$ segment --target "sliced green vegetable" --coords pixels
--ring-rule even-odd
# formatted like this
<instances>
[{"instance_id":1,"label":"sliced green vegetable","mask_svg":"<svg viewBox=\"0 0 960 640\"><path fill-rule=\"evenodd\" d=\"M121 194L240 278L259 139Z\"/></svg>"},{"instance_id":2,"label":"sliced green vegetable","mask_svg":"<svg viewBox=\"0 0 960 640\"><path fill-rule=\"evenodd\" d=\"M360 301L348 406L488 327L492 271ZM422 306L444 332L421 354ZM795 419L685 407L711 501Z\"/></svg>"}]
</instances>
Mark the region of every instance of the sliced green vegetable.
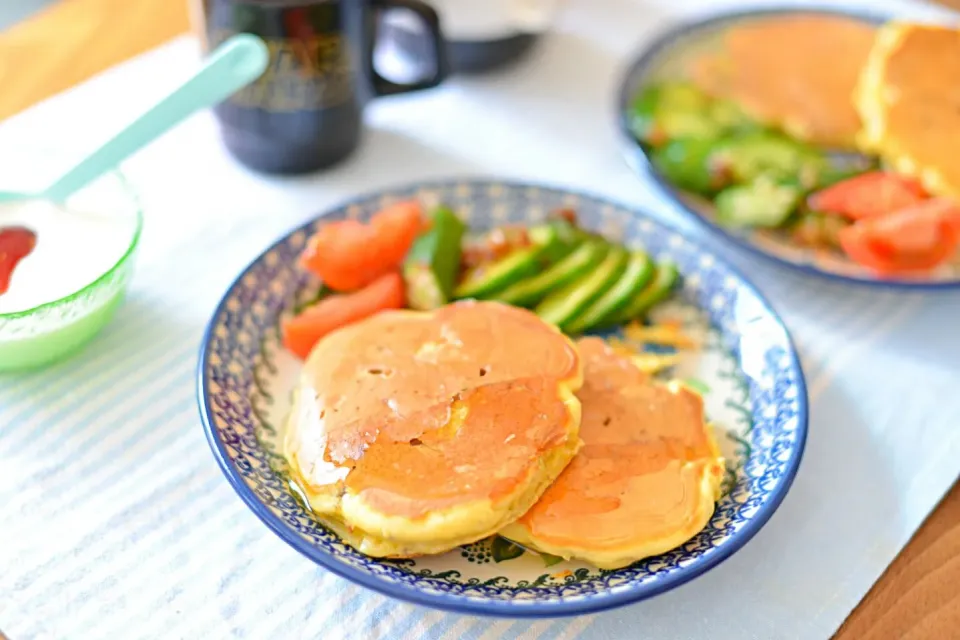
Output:
<instances>
[{"instance_id":1,"label":"sliced green vegetable","mask_svg":"<svg viewBox=\"0 0 960 640\"><path fill-rule=\"evenodd\" d=\"M714 170L730 175L735 182L743 184L752 182L761 177L793 181L803 188L808 189L815 187L827 165L825 157L813 149L799 142L772 132L757 132L730 137L718 143L709 161Z\"/></svg>"},{"instance_id":2,"label":"sliced green vegetable","mask_svg":"<svg viewBox=\"0 0 960 640\"><path fill-rule=\"evenodd\" d=\"M657 85L659 89L658 102L660 106L672 109L693 111L698 110L706 111L714 103L712 99L691 82L685 81L665 81Z\"/></svg>"},{"instance_id":3,"label":"sliced green vegetable","mask_svg":"<svg viewBox=\"0 0 960 640\"><path fill-rule=\"evenodd\" d=\"M710 388L708 384L699 378L690 377L683 380L682 383L703 397L710 392Z\"/></svg>"},{"instance_id":4,"label":"sliced green vegetable","mask_svg":"<svg viewBox=\"0 0 960 640\"><path fill-rule=\"evenodd\" d=\"M545 567L549 567L564 561L564 558L556 556L542 552L538 552L543 562Z\"/></svg>"},{"instance_id":5,"label":"sliced green vegetable","mask_svg":"<svg viewBox=\"0 0 960 640\"><path fill-rule=\"evenodd\" d=\"M529 232L530 240L535 247L539 248L543 256L551 255L551 252L556 251L556 245L565 243L565 237L561 230L567 225L554 221L532 226Z\"/></svg>"},{"instance_id":6,"label":"sliced green vegetable","mask_svg":"<svg viewBox=\"0 0 960 640\"><path fill-rule=\"evenodd\" d=\"M525 549L521 546L514 543L507 539L500 536L495 536L491 544L491 555L496 563L517 558L521 556L525 553Z\"/></svg>"},{"instance_id":7,"label":"sliced green vegetable","mask_svg":"<svg viewBox=\"0 0 960 640\"><path fill-rule=\"evenodd\" d=\"M734 102L729 100L718 99L713 101L710 107L710 118L719 125L725 133L741 133L754 132L762 130L763 126L746 114L740 106Z\"/></svg>"},{"instance_id":8,"label":"sliced green vegetable","mask_svg":"<svg viewBox=\"0 0 960 640\"><path fill-rule=\"evenodd\" d=\"M466 228L463 222L448 208L440 207L430 214L431 223L429 229L416 240L407 255L403 268L408 307L418 310L432 310L444 305L451 299L459 270L462 238Z\"/></svg>"},{"instance_id":9,"label":"sliced green vegetable","mask_svg":"<svg viewBox=\"0 0 960 640\"><path fill-rule=\"evenodd\" d=\"M533 227L529 232L532 242L531 246L515 251L492 263L483 265L468 273L466 278L454 290L454 299L475 298L485 299L521 280L539 273L546 256L556 251L556 245L561 242L557 227L553 224L545 224Z\"/></svg>"},{"instance_id":10,"label":"sliced green vegetable","mask_svg":"<svg viewBox=\"0 0 960 640\"><path fill-rule=\"evenodd\" d=\"M715 150L716 142L712 139L680 138L668 142L652 152L651 159L654 165L669 182L682 189L705 195L709 195L724 187L729 181L729 173L717 171L711 160Z\"/></svg>"},{"instance_id":11,"label":"sliced green vegetable","mask_svg":"<svg viewBox=\"0 0 960 640\"><path fill-rule=\"evenodd\" d=\"M494 299L510 304L529 307L538 303L551 292L561 288L585 274L602 260L609 249L605 242L589 241L584 243L561 260L533 277L520 281L495 295Z\"/></svg>"},{"instance_id":12,"label":"sliced green vegetable","mask_svg":"<svg viewBox=\"0 0 960 640\"><path fill-rule=\"evenodd\" d=\"M721 192L715 199L717 221L726 226L739 227L758 227L775 228L785 224L802 200L803 194L802 190L794 185L778 183L769 178L759 178L751 184L731 187Z\"/></svg>"},{"instance_id":13,"label":"sliced green vegetable","mask_svg":"<svg viewBox=\"0 0 960 640\"><path fill-rule=\"evenodd\" d=\"M606 322L622 313L626 308L651 280L654 274L654 263L644 251L634 251L630 255L626 268L620 278L596 300L564 327L568 334L580 334L602 326Z\"/></svg>"},{"instance_id":14,"label":"sliced green vegetable","mask_svg":"<svg viewBox=\"0 0 960 640\"><path fill-rule=\"evenodd\" d=\"M454 292L454 297L458 299L471 298L485 298L524 278L536 274L539 268L539 258L543 249L535 246L514 252L488 265L484 265L470 272L465 280L458 285Z\"/></svg>"},{"instance_id":15,"label":"sliced green vegetable","mask_svg":"<svg viewBox=\"0 0 960 640\"><path fill-rule=\"evenodd\" d=\"M587 237L587 233L565 220L552 220L545 224L554 230L555 234L555 241L549 241L543 256L545 263L552 264L562 259L583 242L583 240Z\"/></svg>"},{"instance_id":16,"label":"sliced green vegetable","mask_svg":"<svg viewBox=\"0 0 960 640\"><path fill-rule=\"evenodd\" d=\"M653 146L658 146L672 139L683 137L700 139L717 137L723 133L723 127L711 118L712 100L692 84L685 82L665 82L647 86L638 94L631 108L631 129L639 139Z\"/></svg>"},{"instance_id":17,"label":"sliced green vegetable","mask_svg":"<svg viewBox=\"0 0 960 640\"><path fill-rule=\"evenodd\" d=\"M621 247L613 247L601 263L593 270L564 287L550 294L535 308L535 312L544 320L558 326L562 329L612 285L620 276L626 268L629 253Z\"/></svg>"},{"instance_id":18,"label":"sliced green vegetable","mask_svg":"<svg viewBox=\"0 0 960 640\"><path fill-rule=\"evenodd\" d=\"M674 264L669 262L661 262L656 265L655 275L645 288L637 294L618 318L618 324L639 318L646 314L653 306L667 298L679 281L679 272Z\"/></svg>"},{"instance_id":19,"label":"sliced green vegetable","mask_svg":"<svg viewBox=\"0 0 960 640\"><path fill-rule=\"evenodd\" d=\"M689 138L709 140L716 138L723 134L723 128L711 120L708 112L694 111L670 110L659 115L655 125L666 141L681 138Z\"/></svg>"}]
</instances>

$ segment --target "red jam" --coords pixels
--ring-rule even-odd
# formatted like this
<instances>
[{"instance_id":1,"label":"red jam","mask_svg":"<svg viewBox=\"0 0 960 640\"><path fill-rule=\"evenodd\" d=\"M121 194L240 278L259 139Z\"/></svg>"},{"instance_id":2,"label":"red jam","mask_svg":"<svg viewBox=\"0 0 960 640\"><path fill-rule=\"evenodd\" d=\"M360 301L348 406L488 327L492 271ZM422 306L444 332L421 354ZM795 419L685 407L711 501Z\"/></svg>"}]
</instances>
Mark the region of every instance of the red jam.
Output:
<instances>
[{"instance_id":1,"label":"red jam","mask_svg":"<svg viewBox=\"0 0 960 640\"><path fill-rule=\"evenodd\" d=\"M33 231L21 226L10 226L0 228L0 295L7 293L14 270L20 262L30 254L36 245L37 237Z\"/></svg>"}]
</instances>

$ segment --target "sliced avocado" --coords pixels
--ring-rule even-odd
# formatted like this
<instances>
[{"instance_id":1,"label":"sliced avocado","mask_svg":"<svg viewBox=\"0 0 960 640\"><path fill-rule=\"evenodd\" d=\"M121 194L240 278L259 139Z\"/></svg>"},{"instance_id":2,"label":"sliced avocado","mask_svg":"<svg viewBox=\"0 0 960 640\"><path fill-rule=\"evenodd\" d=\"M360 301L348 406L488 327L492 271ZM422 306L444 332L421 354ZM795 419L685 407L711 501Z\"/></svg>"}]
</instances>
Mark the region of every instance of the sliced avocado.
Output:
<instances>
[{"instance_id":1,"label":"sliced avocado","mask_svg":"<svg viewBox=\"0 0 960 640\"><path fill-rule=\"evenodd\" d=\"M619 315L625 309L653 278L655 269L653 262L645 251L632 251L626 267L619 279L564 328L570 334L580 334L602 326L606 321Z\"/></svg>"},{"instance_id":2,"label":"sliced avocado","mask_svg":"<svg viewBox=\"0 0 960 640\"><path fill-rule=\"evenodd\" d=\"M723 128L710 119L709 111L696 111L668 110L658 115L655 126L667 140L682 138L692 138L710 140L717 138L723 133Z\"/></svg>"},{"instance_id":3,"label":"sliced avocado","mask_svg":"<svg viewBox=\"0 0 960 640\"><path fill-rule=\"evenodd\" d=\"M582 243L587 233L565 220L551 220L545 224L554 230L556 234L555 241L548 242L548 245L544 253L543 258L546 263L552 264L562 259Z\"/></svg>"},{"instance_id":4,"label":"sliced avocado","mask_svg":"<svg viewBox=\"0 0 960 640\"><path fill-rule=\"evenodd\" d=\"M729 173L716 171L711 161L717 141L710 139L680 138L668 142L651 153L651 161L667 180L679 188L703 195L711 195L728 184Z\"/></svg>"},{"instance_id":5,"label":"sliced avocado","mask_svg":"<svg viewBox=\"0 0 960 640\"><path fill-rule=\"evenodd\" d=\"M430 214L430 228L417 238L407 255L403 268L408 306L416 310L432 310L446 304L451 298L460 266L461 242L466 228L464 223L447 207L439 207Z\"/></svg>"},{"instance_id":6,"label":"sliced avocado","mask_svg":"<svg viewBox=\"0 0 960 640\"><path fill-rule=\"evenodd\" d=\"M562 329L612 285L620 276L626 267L629 253L621 247L612 247L604 259L597 267L565 286L553 292L535 307L535 311L542 319L558 326Z\"/></svg>"},{"instance_id":7,"label":"sliced avocado","mask_svg":"<svg viewBox=\"0 0 960 640\"><path fill-rule=\"evenodd\" d=\"M653 279L635 296L621 313L617 324L636 319L644 315L655 305L669 296L679 280L679 272L673 262L657 262Z\"/></svg>"},{"instance_id":8,"label":"sliced avocado","mask_svg":"<svg viewBox=\"0 0 960 640\"><path fill-rule=\"evenodd\" d=\"M672 109L687 110L707 110L714 100L692 83L684 80L663 81L659 86L659 95L658 102L660 106Z\"/></svg>"},{"instance_id":9,"label":"sliced avocado","mask_svg":"<svg viewBox=\"0 0 960 640\"><path fill-rule=\"evenodd\" d=\"M778 183L771 179L762 177L750 184L730 187L718 194L715 201L717 219L723 226L738 227L754 227L775 228L785 224L802 200L803 191L795 185Z\"/></svg>"},{"instance_id":10,"label":"sliced avocado","mask_svg":"<svg viewBox=\"0 0 960 640\"><path fill-rule=\"evenodd\" d=\"M584 275L601 261L608 251L606 243L595 241L588 241L583 243L561 260L533 277L518 282L492 297L499 301L518 306L528 306L535 305L551 292L559 289Z\"/></svg>"},{"instance_id":11,"label":"sliced avocado","mask_svg":"<svg viewBox=\"0 0 960 640\"><path fill-rule=\"evenodd\" d=\"M565 242L564 236L561 232L563 225L557 224L556 221L552 221L536 225L530 228L529 237L533 246L541 250L541 255L550 255L552 251L556 250L556 245L561 244Z\"/></svg>"},{"instance_id":12,"label":"sliced avocado","mask_svg":"<svg viewBox=\"0 0 960 640\"><path fill-rule=\"evenodd\" d=\"M698 138L715 138L723 133L723 127L711 119L711 110L712 100L691 83L671 81L648 85L639 92L631 106L630 115L630 127L637 139L656 147L678 137Z\"/></svg>"},{"instance_id":13,"label":"sliced avocado","mask_svg":"<svg viewBox=\"0 0 960 640\"><path fill-rule=\"evenodd\" d=\"M710 105L710 117L714 121L726 132L731 133L736 132L741 133L761 131L764 127L744 112L744 111L738 104L732 101L723 99L717 99Z\"/></svg>"},{"instance_id":14,"label":"sliced avocado","mask_svg":"<svg viewBox=\"0 0 960 640\"><path fill-rule=\"evenodd\" d=\"M826 158L817 151L800 142L772 132L755 132L730 137L718 143L709 161L714 170L730 175L735 182L743 184L752 182L761 177L793 181L806 190L817 185L827 166Z\"/></svg>"},{"instance_id":15,"label":"sliced avocado","mask_svg":"<svg viewBox=\"0 0 960 640\"><path fill-rule=\"evenodd\" d=\"M465 280L458 285L454 292L454 298L458 299L469 298L485 298L521 279L536 274L539 268L539 258L543 248L535 246L516 251L488 265L483 265L471 271Z\"/></svg>"},{"instance_id":16,"label":"sliced avocado","mask_svg":"<svg viewBox=\"0 0 960 640\"><path fill-rule=\"evenodd\" d=\"M454 299L470 298L485 299L521 280L534 275L539 272L547 255L556 250L556 245L560 240L557 227L552 224L544 224L533 227L529 232L532 242L531 246L515 251L500 259L472 270L454 291Z\"/></svg>"}]
</instances>

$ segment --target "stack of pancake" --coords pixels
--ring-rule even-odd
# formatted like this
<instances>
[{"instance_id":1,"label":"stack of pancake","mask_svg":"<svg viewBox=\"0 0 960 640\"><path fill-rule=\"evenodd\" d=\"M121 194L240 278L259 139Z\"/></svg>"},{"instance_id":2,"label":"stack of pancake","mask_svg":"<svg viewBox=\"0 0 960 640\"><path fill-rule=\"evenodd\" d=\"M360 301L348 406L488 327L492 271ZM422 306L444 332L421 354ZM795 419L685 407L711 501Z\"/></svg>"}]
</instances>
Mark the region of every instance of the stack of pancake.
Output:
<instances>
[{"instance_id":1,"label":"stack of pancake","mask_svg":"<svg viewBox=\"0 0 960 640\"><path fill-rule=\"evenodd\" d=\"M873 44L875 31L873 26L851 18L810 14L800 14L751 20L727 29L717 51L694 60L691 69L693 78L707 93L730 99L760 121L776 124L796 138L827 146L851 146L861 125L851 99L852 92Z\"/></svg>"},{"instance_id":2,"label":"stack of pancake","mask_svg":"<svg viewBox=\"0 0 960 640\"><path fill-rule=\"evenodd\" d=\"M950 27L892 22L881 27L861 76L855 99L864 126L859 139L864 148L878 155L899 172L919 178L929 193L945 196L960 196L960 155L955 146L960 137L960 31Z\"/></svg>"},{"instance_id":3,"label":"stack of pancake","mask_svg":"<svg viewBox=\"0 0 960 640\"><path fill-rule=\"evenodd\" d=\"M439 553L498 533L536 550L613 569L678 546L703 529L714 511L724 465L705 419L701 397L681 385L656 383L628 357L614 352L599 338L585 338L576 343L528 311L493 302L466 302L452 304L433 312L387 311L324 337L305 362L285 440L286 459L319 520L364 554L380 557L406 557Z\"/></svg>"},{"instance_id":4,"label":"stack of pancake","mask_svg":"<svg viewBox=\"0 0 960 640\"><path fill-rule=\"evenodd\" d=\"M690 66L692 79L709 94L733 100L758 120L776 125L798 139L826 147L859 148L880 157L898 172L919 178L932 194L960 196L960 156L951 145L960 132L960 31L949 27L894 21L877 28L862 21L837 15L800 14L756 19L727 29L717 50L695 58Z\"/></svg>"}]
</instances>

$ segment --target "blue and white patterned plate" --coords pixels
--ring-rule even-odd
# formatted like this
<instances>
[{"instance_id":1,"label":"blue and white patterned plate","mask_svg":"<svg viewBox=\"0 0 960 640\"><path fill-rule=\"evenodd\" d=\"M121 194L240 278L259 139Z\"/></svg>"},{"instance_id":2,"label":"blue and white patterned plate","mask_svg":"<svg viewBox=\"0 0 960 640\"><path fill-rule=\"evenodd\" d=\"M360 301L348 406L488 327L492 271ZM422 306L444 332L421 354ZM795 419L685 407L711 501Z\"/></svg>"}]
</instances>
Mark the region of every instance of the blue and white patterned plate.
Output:
<instances>
[{"instance_id":1,"label":"blue and white patterned plate","mask_svg":"<svg viewBox=\"0 0 960 640\"><path fill-rule=\"evenodd\" d=\"M634 170L651 180L660 192L693 220L744 249L805 272L844 281L894 288L927 289L960 288L960 258L928 273L900 278L881 278L850 260L839 251L805 248L791 241L785 233L766 230L742 230L726 228L716 222L712 204L676 188L653 166L643 148L631 132L629 110L632 100L643 86L660 78L684 76L686 62L691 56L715 50L727 29L746 22L787 15L827 14L857 19L869 24L880 24L892 16L877 11L779 7L722 13L681 25L666 32L645 48L629 66L620 87L618 106L619 125L625 158Z\"/></svg>"},{"instance_id":2,"label":"blue and white patterned plate","mask_svg":"<svg viewBox=\"0 0 960 640\"><path fill-rule=\"evenodd\" d=\"M800 463L807 427L807 402L803 376L787 330L763 298L741 276L672 229L620 205L595 197L548 187L496 182L458 182L421 185L366 197L335 210L286 236L253 262L230 287L211 320L203 343L198 373L198 395L204 426L216 459L238 494L274 532L309 558L337 574L385 594L421 604L467 613L528 617L562 616L601 610L641 600L680 585L722 562L750 539L769 518L785 496ZM443 555L400 561L373 560L356 552L315 521L290 486L283 459L278 455L278 429L285 419L300 364L279 346L278 318L313 297L318 285L296 267L296 260L310 234L325 221L347 217L363 219L393 200L417 197L428 206L444 202L465 217L475 229L503 222L534 222L559 207L574 207L584 225L633 246L643 246L657 259L674 259L684 278L679 298L657 312L682 321L703 347L683 358L673 374L700 388L729 466L725 492L710 523L700 534L676 550L617 571L601 571L584 564L530 553L499 538L482 541Z\"/></svg>"}]
</instances>

